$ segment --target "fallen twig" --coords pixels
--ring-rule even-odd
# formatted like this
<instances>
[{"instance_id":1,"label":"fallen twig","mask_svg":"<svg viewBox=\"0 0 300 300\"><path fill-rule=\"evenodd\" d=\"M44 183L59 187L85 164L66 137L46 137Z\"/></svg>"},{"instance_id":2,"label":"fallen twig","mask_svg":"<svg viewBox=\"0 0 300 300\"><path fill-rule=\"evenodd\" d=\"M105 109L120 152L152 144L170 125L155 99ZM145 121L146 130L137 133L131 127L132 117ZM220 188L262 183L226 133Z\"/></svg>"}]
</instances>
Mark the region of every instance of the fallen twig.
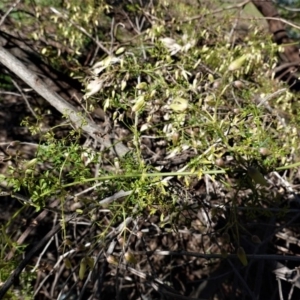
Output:
<instances>
[{"instance_id":1,"label":"fallen twig","mask_svg":"<svg viewBox=\"0 0 300 300\"><path fill-rule=\"evenodd\" d=\"M101 132L101 128L92 121L86 118L73 106L56 93L51 91L41 78L36 74L31 71L20 61L2 47L0 47L0 62L19 77L39 94L61 113L67 116L77 129L82 130L97 141L106 148L113 148L116 154L121 157L128 153L129 149L123 144L115 139L112 134L106 134L105 132Z\"/></svg>"}]
</instances>

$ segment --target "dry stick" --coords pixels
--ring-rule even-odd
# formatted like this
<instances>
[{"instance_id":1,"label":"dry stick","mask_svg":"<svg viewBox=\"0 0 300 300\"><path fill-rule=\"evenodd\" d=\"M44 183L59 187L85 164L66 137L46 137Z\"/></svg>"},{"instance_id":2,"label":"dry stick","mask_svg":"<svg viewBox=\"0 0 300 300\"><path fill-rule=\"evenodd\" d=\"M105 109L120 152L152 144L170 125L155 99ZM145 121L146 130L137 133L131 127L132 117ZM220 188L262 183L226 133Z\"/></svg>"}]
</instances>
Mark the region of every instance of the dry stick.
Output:
<instances>
[{"instance_id":1,"label":"dry stick","mask_svg":"<svg viewBox=\"0 0 300 300\"><path fill-rule=\"evenodd\" d=\"M11 6L3 16L0 21L0 27L1 27L7 17L14 8L19 4L20 0L18 0L13 4Z\"/></svg>"},{"instance_id":2,"label":"dry stick","mask_svg":"<svg viewBox=\"0 0 300 300\"><path fill-rule=\"evenodd\" d=\"M120 157L124 156L130 150L123 144L115 140L113 136L108 134L103 137L100 135L103 133L99 127L93 121L89 120L80 114L76 108L65 100L60 96L56 93L51 91L41 78L27 68L22 62L17 59L6 50L2 47L0 47L0 62L19 77L39 94L61 113L66 115L75 126L77 129L81 129L90 136L96 140L102 145L107 148L113 147L116 154Z\"/></svg>"},{"instance_id":3,"label":"dry stick","mask_svg":"<svg viewBox=\"0 0 300 300\"><path fill-rule=\"evenodd\" d=\"M28 236L38 225L47 215L49 211L48 210L44 210L33 220L32 220L29 226L21 235L18 239L16 243L18 244L16 245L21 245L25 240ZM16 250L16 248L14 248L6 255L5 260L9 260L13 257ZM55 200L51 205L50 203L50 208L55 207L59 205L59 200Z\"/></svg>"},{"instance_id":4,"label":"dry stick","mask_svg":"<svg viewBox=\"0 0 300 300\"><path fill-rule=\"evenodd\" d=\"M40 290L44 285L44 284L48 279L51 276L56 272L59 266L59 265L62 261L64 259L71 256L71 254L72 254L78 250L74 249L71 249L70 251L66 252L61 255L60 256L55 264L50 271L43 279L39 284L39 286L35 289L34 296L36 296ZM90 247L91 243L87 243L83 246L86 248Z\"/></svg>"},{"instance_id":5,"label":"dry stick","mask_svg":"<svg viewBox=\"0 0 300 300\"><path fill-rule=\"evenodd\" d=\"M278 17L271 17L265 16L267 17L240 17L241 20L271 20L281 22L292 27L296 29L300 29L300 26L285 19ZM296 42L295 43L296 45Z\"/></svg>"},{"instance_id":6,"label":"dry stick","mask_svg":"<svg viewBox=\"0 0 300 300\"><path fill-rule=\"evenodd\" d=\"M223 254L219 253L215 254L206 254L197 252L181 251L172 251L162 250L159 250L155 251L146 251L146 253L151 255L170 256L183 256L194 257L203 258L208 260L211 259L237 259L237 254L228 254L225 258ZM247 259L250 260L262 260L275 261L273 260L280 261L293 261L300 262L300 256L293 256L269 254L246 254ZM270 240L269 236L266 241ZM261 243L264 245L265 241ZM272 236L274 235L273 233Z\"/></svg>"},{"instance_id":7,"label":"dry stick","mask_svg":"<svg viewBox=\"0 0 300 300\"><path fill-rule=\"evenodd\" d=\"M183 20L182 22L184 23L199 19L200 19L206 16L223 12L226 10L236 9L238 8L242 8L246 5L252 1L250 0L246 0L241 3L236 4L213 11L199 15L188 18Z\"/></svg>"},{"instance_id":8,"label":"dry stick","mask_svg":"<svg viewBox=\"0 0 300 300\"><path fill-rule=\"evenodd\" d=\"M295 67L298 69L300 66L300 62L298 61L294 62L292 62L284 63L279 66L274 68L270 73L275 73L275 74L279 72L288 68Z\"/></svg>"},{"instance_id":9,"label":"dry stick","mask_svg":"<svg viewBox=\"0 0 300 300\"><path fill-rule=\"evenodd\" d=\"M269 17L267 16L262 18L256 17L252 18L256 20L257 18L258 20L263 19L272 20L279 21L288 25L296 29L300 29L300 26L299 26L294 23L288 21L282 18L274 17Z\"/></svg>"},{"instance_id":10,"label":"dry stick","mask_svg":"<svg viewBox=\"0 0 300 300\"><path fill-rule=\"evenodd\" d=\"M300 12L300 9L298 8L293 8L287 7L278 3L276 3L276 7L277 6L288 11L296 12Z\"/></svg>"},{"instance_id":11,"label":"dry stick","mask_svg":"<svg viewBox=\"0 0 300 300\"><path fill-rule=\"evenodd\" d=\"M24 94L22 90L17 83L17 82L12 79L11 80L14 85L18 90L23 98L28 108L34 117L38 120L38 116L36 115L29 102L26 95Z\"/></svg>"},{"instance_id":12,"label":"dry stick","mask_svg":"<svg viewBox=\"0 0 300 300\"><path fill-rule=\"evenodd\" d=\"M61 224L59 224L56 226L45 235L40 242L36 245L28 252L23 260L6 281L2 286L0 290L0 299L2 299L11 286L16 282L19 276L22 271L27 265L33 257L37 251L41 249L48 241L51 237L57 233L61 228ZM66 222L70 221L74 216L72 216L66 220Z\"/></svg>"}]
</instances>

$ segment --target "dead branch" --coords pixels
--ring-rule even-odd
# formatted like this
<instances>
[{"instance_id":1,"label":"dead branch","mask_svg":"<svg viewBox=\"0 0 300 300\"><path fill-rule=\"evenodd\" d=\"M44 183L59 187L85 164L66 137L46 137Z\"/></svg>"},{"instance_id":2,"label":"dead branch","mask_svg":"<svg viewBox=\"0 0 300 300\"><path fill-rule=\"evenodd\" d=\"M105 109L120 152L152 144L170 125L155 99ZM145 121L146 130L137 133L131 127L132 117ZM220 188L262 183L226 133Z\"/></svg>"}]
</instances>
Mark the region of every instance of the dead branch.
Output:
<instances>
[{"instance_id":1,"label":"dead branch","mask_svg":"<svg viewBox=\"0 0 300 300\"><path fill-rule=\"evenodd\" d=\"M280 53L280 57L283 62L300 62L299 51L296 45L293 45L294 41L289 38L286 31L284 22L280 20L278 12L271 0L262 1L258 0L257 1L253 0L253 3L256 7L266 19L268 23L270 32L273 36L274 42L280 45L283 45L284 49L284 53Z\"/></svg>"},{"instance_id":2,"label":"dead branch","mask_svg":"<svg viewBox=\"0 0 300 300\"><path fill-rule=\"evenodd\" d=\"M98 126L92 121L83 116L74 106L69 103L56 93L51 91L41 78L27 68L22 62L17 59L1 46L0 48L0 62L19 77L27 84L46 100L61 113L67 116L76 128L83 130L87 134L97 140L100 144L106 148L112 148L118 156L124 156L129 151L126 146L117 140L115 138L112 134L107 134Z\"/></svg>"}]
</instances>

